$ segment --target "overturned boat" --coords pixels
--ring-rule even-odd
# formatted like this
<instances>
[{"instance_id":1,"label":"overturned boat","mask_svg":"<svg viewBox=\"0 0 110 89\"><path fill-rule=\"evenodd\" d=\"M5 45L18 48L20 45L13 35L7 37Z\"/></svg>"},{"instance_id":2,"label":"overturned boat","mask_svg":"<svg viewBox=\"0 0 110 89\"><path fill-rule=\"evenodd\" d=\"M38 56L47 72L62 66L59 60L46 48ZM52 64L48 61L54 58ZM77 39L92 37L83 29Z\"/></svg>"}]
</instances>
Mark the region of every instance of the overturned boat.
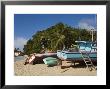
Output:
<instances>
[{"instance_id":1,"label":"overturned boat","mask_svg":"<svg viewBox=\"0 0 110 89\"><path fill-rule=\"evenodd\" d=\"M58 59L53 57L48 57L43 59L44 63L48 65L49 66L54 66L58 64Z\"/></svg>"},{"instance_id":2,"label":"overturned boat","mask_svg":"<svg viewBox=\"0 0 110 89\"><path fill-rule=\"evenodd\" d=\"M57 53L44 53L44 54L36 54L36 53L32 54L30 57L26 58L25 63L24 63L26 65L26 64L41 64L41 63L46 63L46 62L43 61L43 59L48 58L50 57L52 60L53 58L57 58ZM49 61L50 63L52 63L52 61ZM52 58L52 57L54 57ZM47 59L46 60L47 60ZM48 63L47 63L48 64Z\"/></svg>"}]
</instances>

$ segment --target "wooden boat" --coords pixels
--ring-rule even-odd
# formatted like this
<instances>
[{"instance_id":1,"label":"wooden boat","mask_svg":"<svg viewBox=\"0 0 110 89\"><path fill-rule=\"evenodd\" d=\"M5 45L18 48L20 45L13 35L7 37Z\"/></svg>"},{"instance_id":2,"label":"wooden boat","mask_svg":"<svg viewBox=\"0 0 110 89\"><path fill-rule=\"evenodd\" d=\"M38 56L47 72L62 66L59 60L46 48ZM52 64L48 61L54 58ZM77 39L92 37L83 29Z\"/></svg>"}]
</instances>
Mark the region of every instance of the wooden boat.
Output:
<instances>
[{"instance_id":1,"label":"wooden boat","mask_svg":"<svg viewBox=\"0 0 110 89\"><path fill-rule=\"evenodd\" d=\"M50 53L38 54L34 53L36 54L33 54L27 58L26 59L24 64L26 65L27 64L39 64L44 63L43 59L49 57L57 58L57 53Z\"/></svg>"}]
</instances>

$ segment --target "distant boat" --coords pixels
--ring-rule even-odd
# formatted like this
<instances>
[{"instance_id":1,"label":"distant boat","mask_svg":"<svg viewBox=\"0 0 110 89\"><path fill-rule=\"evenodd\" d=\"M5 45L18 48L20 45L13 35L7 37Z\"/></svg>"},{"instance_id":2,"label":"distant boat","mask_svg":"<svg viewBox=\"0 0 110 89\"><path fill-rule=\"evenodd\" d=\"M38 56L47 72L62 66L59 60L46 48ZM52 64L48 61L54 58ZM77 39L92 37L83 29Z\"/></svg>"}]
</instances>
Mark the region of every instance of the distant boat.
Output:
<instances>
[{"instance_id":1,"label":"distant boat","mask_svg":"<svg viewBox=\"0 0 110 89\"><path fill-rule=\"evenodd\" d=\"M20 55L22 53L19 51L15 52L14 53L15 58L16 57Z\"/></svg>"}]
</instances>

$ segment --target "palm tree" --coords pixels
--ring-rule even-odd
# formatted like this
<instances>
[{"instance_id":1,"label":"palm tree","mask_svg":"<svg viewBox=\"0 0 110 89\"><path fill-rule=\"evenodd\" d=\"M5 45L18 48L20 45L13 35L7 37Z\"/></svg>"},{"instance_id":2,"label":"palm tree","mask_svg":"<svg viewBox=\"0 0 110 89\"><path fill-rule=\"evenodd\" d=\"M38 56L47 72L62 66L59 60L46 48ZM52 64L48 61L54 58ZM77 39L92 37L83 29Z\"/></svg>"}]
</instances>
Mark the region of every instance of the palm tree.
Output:
<instances>
[{"instance_id":1,"label":"palm tree","mask_svg":"<svg viewBox=\"0 0 110 89\"><path fill-rule=\"evenodd\" d=\"M59 45L61 49L64 48L64 42L65 36L63 35L59 35L59 37L54 48L55 49L59 48L58 47Z\"/></svg>"}]
</instances>

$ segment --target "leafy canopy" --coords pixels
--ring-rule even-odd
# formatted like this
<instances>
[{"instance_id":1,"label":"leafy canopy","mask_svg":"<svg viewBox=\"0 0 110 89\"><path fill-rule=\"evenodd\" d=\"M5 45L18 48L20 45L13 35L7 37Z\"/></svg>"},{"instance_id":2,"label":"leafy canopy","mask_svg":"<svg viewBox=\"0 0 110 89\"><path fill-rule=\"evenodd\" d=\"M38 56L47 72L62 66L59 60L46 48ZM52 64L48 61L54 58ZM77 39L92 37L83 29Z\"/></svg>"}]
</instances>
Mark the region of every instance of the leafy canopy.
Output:
<instances>
[{"instance_id":1,"label":"leafy canopy","mask_svg":"<svg viewBox=\"0 0 110 89\"><path fill-rule=\"evenodd\" d=\"M86 29L74 28L70 26L69 26L66 24L64 24L60 22L61 23L57 23L57 24L46 29L41 31L37 31L32 37L33 38L28 40L26 45L24 45L24 49L23 49L25 54L38 53L42 51L44 47L45 48L48 50L50 50L54 52L58 50L62 50L65 46L65 48L69 48L73 45L74 45L76 40L80 40L91 41L91 36L90 31L89 31ZM94 42L96 39L96 31L94 34Z\"/></svg>"}]
</instances>

